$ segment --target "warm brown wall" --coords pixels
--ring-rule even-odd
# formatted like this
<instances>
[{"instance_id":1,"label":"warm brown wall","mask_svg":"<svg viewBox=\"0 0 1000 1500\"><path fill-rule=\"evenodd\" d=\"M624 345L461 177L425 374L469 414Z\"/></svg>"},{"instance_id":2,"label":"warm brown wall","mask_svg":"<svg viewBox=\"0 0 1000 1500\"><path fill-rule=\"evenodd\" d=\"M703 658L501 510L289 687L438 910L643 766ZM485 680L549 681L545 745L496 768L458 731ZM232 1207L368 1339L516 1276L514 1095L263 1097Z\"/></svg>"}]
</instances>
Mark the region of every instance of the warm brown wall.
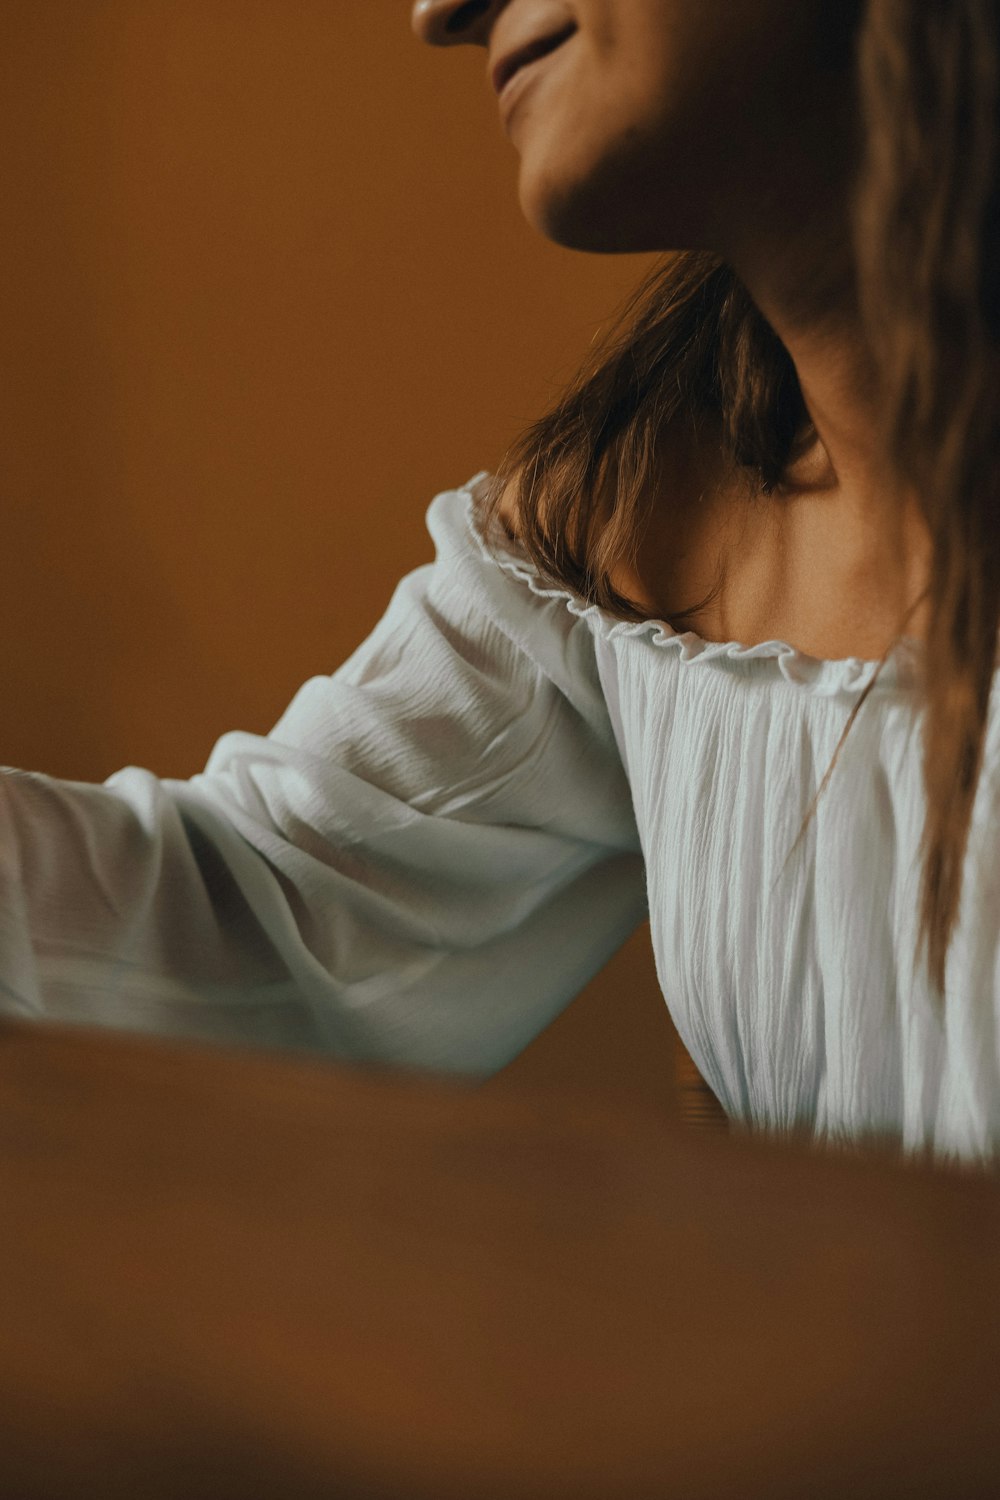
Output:
<instances>
[{"instance_id":1,"label":"warm brown wall","mask_svg":"<svg viewBox=\"0 0 1000 1500\"><path fill-rule=\"evenodd\" d=\"M75 779L100 780L128 762L174 777L198 771L219 734L234 727L266 732L304 678L335 668L376 623L399 576L433 555L423 516L432 495L491 465L576 366L594 332L647 267L648 257L592 257L551 246L525 224L516 200L517 162L487 85L482 50L430 51L411 35L407 0L5 0L0 10L0 486L4 543L0 553L0 669L5 707L0 761ZM576 1004L495 1086L534 1076L669 1097L670 1032L642 931Z\"/></svg>"}]
</instances>

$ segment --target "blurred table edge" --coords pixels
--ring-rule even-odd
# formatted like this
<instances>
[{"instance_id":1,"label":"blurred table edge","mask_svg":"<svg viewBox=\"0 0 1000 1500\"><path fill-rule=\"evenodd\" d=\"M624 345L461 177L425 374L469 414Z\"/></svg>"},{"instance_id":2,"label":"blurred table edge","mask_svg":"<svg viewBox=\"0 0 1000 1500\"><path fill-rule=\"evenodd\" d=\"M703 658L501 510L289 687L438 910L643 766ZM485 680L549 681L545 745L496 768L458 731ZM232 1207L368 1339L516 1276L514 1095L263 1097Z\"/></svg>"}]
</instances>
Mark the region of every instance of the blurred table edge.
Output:
<instances>
[{"instance_id":1,"label":"blurred table edge","mask_svg":"<svg viewBox=\"0 0 1000 1500\"><path fill-rule=\"evenodd\" d=\"M996 1170L902 1159L887 1146L819 1148L809 1141L690 1130L649 1111L560 1091L483 1092L468 1080L60 1026L5 1021L0 1026L0 1245L4 1260L0 1482L18 1500L279 1494L286 1500L321 1494L555 1500L710 1496L941 1495L992 1495L1000 1461L1000 1328L996 1306L1000 1205Z\"/></svg>"}]
</instances>

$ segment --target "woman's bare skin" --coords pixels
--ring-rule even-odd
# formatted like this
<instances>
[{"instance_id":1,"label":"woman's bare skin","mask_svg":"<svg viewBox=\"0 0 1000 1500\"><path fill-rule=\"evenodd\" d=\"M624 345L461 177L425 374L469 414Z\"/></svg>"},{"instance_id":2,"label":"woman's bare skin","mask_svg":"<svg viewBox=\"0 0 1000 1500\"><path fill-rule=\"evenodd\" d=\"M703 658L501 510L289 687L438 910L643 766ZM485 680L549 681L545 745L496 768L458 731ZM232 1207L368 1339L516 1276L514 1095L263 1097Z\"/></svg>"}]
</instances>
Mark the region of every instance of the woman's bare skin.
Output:
<instances>
[{"instance_id":1,"label":"woman's bare skin","mask_svg":"<svg viewBox=\"0 0 1000 1500\"><path fill-rule=\"evenodd\" d=\"M487 70L524 37L572 24L576 31L544 62L503 125L520 158L519 197L525 217L547 238L571 248L600 253L698 249L716 251L733 266L794 361L814 435L785 492L749 506L739 478L727 473L710 446L699 456L678 453L663 464L663 500L634 574L621 570L621 583L657 617L700 600L724 572L719 598L690 622L708 640L785 640L813 657L876 659L891 642L928 582L929 536L916 504L892 497L875 463L873 370L856 311L849 206L859 160L858 104L852 54L862 9L856 0L530 0L418 0L411 13L414 31L432 45L472 44L487 50ZM925 638L928 608L921 604L905 623L905 634Z\"/></svg>"}]
</instances>

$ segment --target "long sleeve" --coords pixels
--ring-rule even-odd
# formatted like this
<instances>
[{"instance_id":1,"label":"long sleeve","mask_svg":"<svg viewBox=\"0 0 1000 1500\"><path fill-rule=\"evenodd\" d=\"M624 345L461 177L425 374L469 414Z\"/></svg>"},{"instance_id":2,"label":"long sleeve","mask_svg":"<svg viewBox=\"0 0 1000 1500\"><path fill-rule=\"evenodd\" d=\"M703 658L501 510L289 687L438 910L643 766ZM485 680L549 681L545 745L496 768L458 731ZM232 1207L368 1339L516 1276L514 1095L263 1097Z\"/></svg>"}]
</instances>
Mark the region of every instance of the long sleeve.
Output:
<instances>
[{"instance_id":1,"label":"long sleeve","mask_svg":"<svg viewBox=\"0 0 1000 1500\"><path fill-rule=\"evenodd\" d=\"M473 524L471 501L479 476L434 498L426 516L437 559L403 578L376 630L337 671L307 680L268 736L230 731L216 743L204 771L188 780L164 779L131 765L97 786L16 770L0 772L0 1009L8 1014L202 1039L317 1050L342 1058L486 1075L515 1057L608 959L646 913L645 875L629 788L609 720L587 622L490 559Z\"/></svg>"}]
</instances>

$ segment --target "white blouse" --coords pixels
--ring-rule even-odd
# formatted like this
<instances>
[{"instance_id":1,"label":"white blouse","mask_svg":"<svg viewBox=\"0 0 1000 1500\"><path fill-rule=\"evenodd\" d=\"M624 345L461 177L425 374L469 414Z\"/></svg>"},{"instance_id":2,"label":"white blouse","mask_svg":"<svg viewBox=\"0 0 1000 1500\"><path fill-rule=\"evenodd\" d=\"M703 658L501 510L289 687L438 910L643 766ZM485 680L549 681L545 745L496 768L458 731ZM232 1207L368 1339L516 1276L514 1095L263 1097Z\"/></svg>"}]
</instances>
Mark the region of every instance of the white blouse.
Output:
<instances>
[{"instance_id":1,"label":"white blouse","mask_svg":"<svg viewBox=\"0 0 1000 1500\"><path fill-rule=\"evenodd\" d=\"M184 782L129 766L97 786L11 769L0 773L0 1010L15 1015L201 1039L320 1050L334 1057L485 1077L500 1069L540 1033L648 914L659 981L682 1041L730 1117L755 1130L797 1130L840 1141L886 1140L946 1157L988 1161L1000 1146L998 719L992 708L966 863L959 924L949 952L944 1002L914 959L923 799L919 723L912 697L919 645L908 637L893 653L853 725L799 852L780 870L874 662L816 660L783 642L713 644L661 622L624 623L544 582L515 551L490 556L473 509L487 475L435 497L426 516L437 559L403 578L376 630L336 672L307 680L268 736L232 731L217 741L204 771Z\"/></svg>"}]
</instances>

